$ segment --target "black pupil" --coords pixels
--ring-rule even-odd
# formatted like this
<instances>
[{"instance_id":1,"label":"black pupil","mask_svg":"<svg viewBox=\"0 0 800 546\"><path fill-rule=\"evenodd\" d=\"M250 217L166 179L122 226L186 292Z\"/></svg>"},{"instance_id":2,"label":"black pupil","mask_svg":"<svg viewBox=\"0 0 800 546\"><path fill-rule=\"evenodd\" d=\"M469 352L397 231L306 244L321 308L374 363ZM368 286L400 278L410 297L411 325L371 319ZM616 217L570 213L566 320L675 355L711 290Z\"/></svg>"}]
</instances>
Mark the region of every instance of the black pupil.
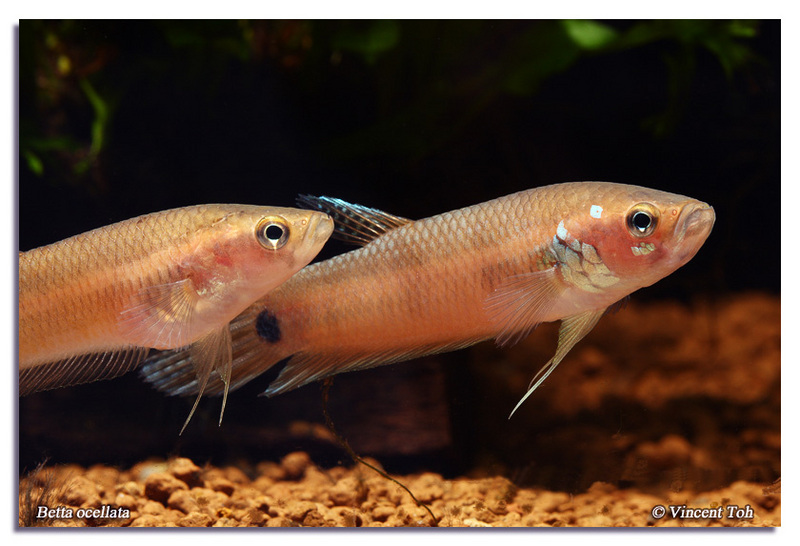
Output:
<instances>
[{"instance_id":1,"label":"black pupil","mask_svg":"<svg viewBox=\"0 0 800 546\"><path fill-rule=\"evenodd\" d=\"M650 226L651 220L649 216L646 213L638 212L633 215L633 223L635 227L641 231L646 230Z\"/></svg>"},{"instance_id":2,"label":"black pupil","mask_svg":"<svg viewBox=\"0 0 800 546\"><path fill-rule=\"evenodd\" d=\"M278 241L283 235L283 228L275 224L272 224L266 227L265 234L268 239L272 241Z\"/></svg>"}]
</instances>

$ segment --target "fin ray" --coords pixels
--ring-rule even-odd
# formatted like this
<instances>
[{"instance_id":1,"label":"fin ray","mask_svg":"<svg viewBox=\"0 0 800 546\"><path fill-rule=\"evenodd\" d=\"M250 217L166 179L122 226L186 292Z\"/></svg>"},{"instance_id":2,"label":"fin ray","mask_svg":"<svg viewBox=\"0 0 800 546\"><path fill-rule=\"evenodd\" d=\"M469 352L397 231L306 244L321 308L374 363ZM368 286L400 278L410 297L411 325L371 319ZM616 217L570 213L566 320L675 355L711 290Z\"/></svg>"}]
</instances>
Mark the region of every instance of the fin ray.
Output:
<instances>
[{"instance_id":1,"label":"fin ray","mask_svg":"<svg viewBox=\"0 0 800 546\"><path fill-rule=\"evenodd\" d=\"M606 312L606 308L589 311L568 317L562 320L559 332L557 349L554 355L537 373L532 380L527 391L512 410L508 418L510 419L522 404L544 381L575 345L592 330L599 320Z\"/></svg>"},{"instance_id":2,"label":"fin ray","mask_svg":"<svg viewBox=\"0 0 800 546\"><path fill-rule=\"evenodd\" d=\"M396 349L362 355L341 353L298 353L292 356L285 367L264 393L268 397L274 396L322 379L330 376L353 371L357 371L395 363L444 352L453 351L470 346L487 338L462 340L454 342Z\"/></svg>"},{"instance_id":3,"label":"fin ray","mask_svg":"<svg viewBox=\"0 0 800 546\"><path fill-rule=\"evenodd\" d=\"M121 312L120 326L127 339L134 344L155 347L179 347L188 344L187 336L191 329L191 323L199 297L189 278L174 282L145 287L138 291L135 303Z\"/></svg>"},{"instance_id":4,"label":"fin ray","mask_svg":"<svg viewBox=\"0 0 800 546\"><path fill-rule=\"evenodd\" d=\"M23 396L35 392L114 378L120 376L137 367L147 355L149 349L145 347L131 346L120 350L96 353L88 353L57 361L34 366L19 371L19 395Z\"/></svg>"},{"instance_id":5,"label":"fin ray","mask_svg":"<svg viewBox=\"0 0 800 546\"><path fill-rule=\"evenodd\" d=\"M251 306L226 326L231 340L231 360L230 372L210 374L202 395L209 396L224 395L226 388L224 377L229 377L228 392L232 392L264 372L289 355L283 353L283 345L266 345L257 335L253 329L254 320L261 310L260 306ZM196 395L200 390L200 386L189 347L179 349L162 351L148 358L142 367L140 374L144 380L158 390L169 395Z\"/></svg>"},{"instance_id":6,"label":"fin ray","mask_svg":"<svg viewBox=\"0 0 800 546\"><path fill-rule=\"evenodd\" d=\"M491 320L497 327L496 344L501 347L513 345L528 335L542 320L561 294L562 290L559 284L555 267L544 270L510 276L498 285L494 292L487 297L484 306Z\"/></svg>"},{"instance_id":7,"label":"fin ray","mask_svg":"<svg viewBox=\"0 0 800 546\"><path fill-rule=\"evenodd\" d=\"M188 348L188 353L193 366L198 384L197 396L193 406L180 432L182 434L192 417L204 393L207 384L215 371L224 384L222 405L219 423L221 424L227 399L230 378L232 358L231 337L227 323L222 328L215 330L203 337Z\"/></svg>"},{"instance_id":8,"label":"fin ray","mask_svg":"<svg viewBox=\"0 0 800 546\"><path fill-rule=\"evenodd\" d=\"M323 196L298 195L297 202L300 206L328 214L334 221L335 226L334 237L352 244L365 245L381 235L411 222L411 220L393 215L376 209L349 203L340 199Z\"/></svg>"}]
</instances>

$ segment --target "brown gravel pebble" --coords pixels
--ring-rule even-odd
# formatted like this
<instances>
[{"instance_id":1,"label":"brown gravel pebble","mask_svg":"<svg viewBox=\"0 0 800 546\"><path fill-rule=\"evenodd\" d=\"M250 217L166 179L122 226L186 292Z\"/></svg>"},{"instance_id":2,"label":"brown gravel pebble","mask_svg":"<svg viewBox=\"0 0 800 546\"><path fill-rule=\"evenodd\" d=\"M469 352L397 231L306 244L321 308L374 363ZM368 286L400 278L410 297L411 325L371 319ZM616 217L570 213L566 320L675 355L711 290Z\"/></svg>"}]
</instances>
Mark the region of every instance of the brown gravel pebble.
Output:
<instances>
[{"instance_id":1,"label":"brown gravel pebble","mask_svg":"<svg viewBox=\"0 0 800 546\"><path fill-rule=\"evenodd\" d=\"M190 460L191 459L179 457L171 460L168 465L167 470L171 475L187 484L189 487L202 486L201 469Z\"/></svg>"},{"instance_id":2,"label":"brown gravel pebble","mask_svg":"<svg viewBox=\"0 0 800 546\"><path fill-rule=\"evenodd\" d=\"M209 515L198 512L193 512L188 514L184 517L177 521L177 525L183 527L207 527L211 526L214 520Z\"/></svg>"},{"instance_id":3,"label":"brown gravel pebble","mask_svg":"<svg viewBox=\"0 0 800 546\"><path fill-rule=\"evenodd\" d=\"M148 476L144 484L144 490L145 496L160 503L165 504L172 493L179 489L188 489L186 483L165 472L158 472Z\"/></svg>"},{"instance_id":4,"label":"brown gravel pebble","mask_svg":"<svg viewBox=\"0 0 800 546\"><path fill-rule=\"evenodd\" d=\"M351 476L340 480L335 484L329 488L328 493L329 498L335 506L356 506L364 500L366 492L359 481L356 477Z\"/></svg>"},{"instance_id":5,"label":"brown gravel pebble","mask_svg":"<svg viewBox=\"0 0 800 546\"><path fill-rule=\"evenodd\" d=\"M146 514L139 517L134 520L130 525L132 527L156 527L173 526L171 525L167 525L165 521L158 517L154 515L150 515Z\"/></svg>"},{"instance_id":6,"label":"brown gravel pebble","mask_svg":"<svg viewBox=\"0 0 800 546\"><path fill-rule=\"evenodd\" d=\"M98 507L101 503L99 492L99 486L87 476L78 476L69 481L65 489L64 502L69 505L81 507Z\"/></svg>"},{"instance_id":7,"label":"brown gravel pebble","mask_svg":"<svg viewBox=\"0 0 800 546\"><path fill-rule=\"evenodd\" d=\"M310 457L305 452L294 452L286 455L282 460L281 465L285 473L285 479L296 480L302 478L306 470L311 463Z\"/></svg>"}]
</instances>

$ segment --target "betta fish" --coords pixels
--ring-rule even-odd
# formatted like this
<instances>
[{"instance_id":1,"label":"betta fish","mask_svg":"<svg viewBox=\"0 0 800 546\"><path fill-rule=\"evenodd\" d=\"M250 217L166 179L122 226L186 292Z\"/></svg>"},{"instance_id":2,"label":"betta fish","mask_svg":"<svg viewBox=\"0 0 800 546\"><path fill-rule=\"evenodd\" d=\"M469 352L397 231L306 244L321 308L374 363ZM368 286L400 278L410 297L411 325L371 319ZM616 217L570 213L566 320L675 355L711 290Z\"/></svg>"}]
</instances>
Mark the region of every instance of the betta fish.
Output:
<instances>
[{"instance_id":1,"label":"betta fish","mask_svg":"<svg viewBox=\"0 0 800 546\"><path fill-rule=\"evenodd\" d=\"M191 356L195 378L199 381L198 398L215 370L227 394L231 373L231 339L228 323L259 298L285 281L314 258L334 230L332 220L321 212L288 208L241 205L200 205L154 213L123 221L19 254L19 395L121 375L139 364L151 349L185 349Z\"/></svg>"},{"instance_id":2,"label":"betta fish","mask_svg":"<svg viewBox=\"0 0 800 546\"><path fill-rule=\"evenodd\" d=\"M577 342L589 333L608 308L640 288L651 285L687 263L703 245L716 219L712 206L692 198L637 186L603 182L575 182L539 187L417 221L327 197L300 197L302 203L332 215L338 236L364 246L305 268L278 288L254 303L231 323L234 363L229 387L234 390L288 357L288 362L264 394L275 395L341 372L365 369L465 347L491 338L504 347L521 340L542 322L561 321L556 352L536 376L515 410L547 377ZM150 359L141 369L147 381L170 394L196 394L200 387L192 373L187 351L171 351ZM215 377L205 389L208 394L220 393L225 385Z\"/></svg>"}]
</instances>

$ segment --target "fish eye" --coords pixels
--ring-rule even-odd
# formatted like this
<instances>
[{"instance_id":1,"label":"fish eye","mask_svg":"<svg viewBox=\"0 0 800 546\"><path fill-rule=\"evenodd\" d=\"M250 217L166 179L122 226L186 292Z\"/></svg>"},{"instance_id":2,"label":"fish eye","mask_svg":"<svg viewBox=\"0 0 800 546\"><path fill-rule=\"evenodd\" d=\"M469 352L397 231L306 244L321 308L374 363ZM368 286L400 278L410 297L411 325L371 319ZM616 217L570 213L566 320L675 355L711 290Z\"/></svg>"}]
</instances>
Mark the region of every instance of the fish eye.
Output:
<instances>
[{"instance_id":1,"label":"fish eye","mask_svg":"<svg viewBox=\"0 0 800 546\"><path fill-rule=\"evenodd\" d=\"M277 250L284 246L288 240L290 232L289 228L285 221L279 218L269 217L261 220L256 229L256 237L260 245L266 249Z\"/></svg>"},{"instance_id":2,"label":"fish eye","mask_svg":"<svg viewBox=\"0 0 800 546\"><path fill-rule=\"evenodd\" d=\"M631 234L637 237L646 237L652 234L656 228L658 221L658 217L657 210L653 206L646 203L641 203L634 206L629 212L627 216L627 225Z\"/></svg>"}]
</instances>

